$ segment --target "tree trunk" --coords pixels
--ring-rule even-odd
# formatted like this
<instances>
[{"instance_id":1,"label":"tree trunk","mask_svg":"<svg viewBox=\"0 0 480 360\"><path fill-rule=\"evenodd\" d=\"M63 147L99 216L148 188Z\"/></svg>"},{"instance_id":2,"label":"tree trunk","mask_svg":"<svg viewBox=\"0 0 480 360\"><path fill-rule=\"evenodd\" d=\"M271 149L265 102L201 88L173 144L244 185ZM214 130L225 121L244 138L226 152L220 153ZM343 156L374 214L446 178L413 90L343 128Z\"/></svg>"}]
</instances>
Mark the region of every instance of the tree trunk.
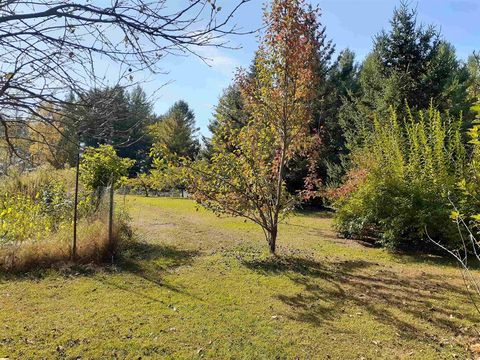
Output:
<instances>
[{"instance_id":1,"label":"tree trunk","mask_svg":"<svg viewBox=\"0 0 480 360\"><path fill-rule=\"evenodd\" d=\"M276 243L278 228L276 224L272 229L268 231L268 239L269 249L271 254L275 254L276 248Z\"/></svg>"}]
</instances>

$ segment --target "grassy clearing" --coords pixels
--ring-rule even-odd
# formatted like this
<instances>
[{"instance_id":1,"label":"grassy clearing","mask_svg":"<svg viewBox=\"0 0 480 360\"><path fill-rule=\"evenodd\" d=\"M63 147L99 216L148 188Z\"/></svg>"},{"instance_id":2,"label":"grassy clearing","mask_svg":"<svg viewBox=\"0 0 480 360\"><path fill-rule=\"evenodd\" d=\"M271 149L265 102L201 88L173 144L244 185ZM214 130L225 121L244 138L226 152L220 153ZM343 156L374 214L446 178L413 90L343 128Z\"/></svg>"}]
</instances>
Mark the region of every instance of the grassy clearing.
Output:
<instances>
[{"instance_id":1,"label":"grassy clearing","mask_svg":"<svg viewBox=\"0 0 480 360\"><path fill-rule=\"evenodd\" d=\"M118 198L128 206L141 241L128 249L124 262L116 267L103 269L83 268L31 274L24 276L2 275L0 283L0 357L21 358L120 358L135 359L139 358L294 359L443 359L471 357L466 348L474 339L473 325L478 319L469 303L456 266L434 258L393 255L385 251L336 238L331 230L331 219L320 214L304 213L293 216L282 226L279 238L279 258L269 257L261 229L240 219L219 218L201 209L197 211L193 202L182 199L132 197Z\"/></svg>"}]
</instances>

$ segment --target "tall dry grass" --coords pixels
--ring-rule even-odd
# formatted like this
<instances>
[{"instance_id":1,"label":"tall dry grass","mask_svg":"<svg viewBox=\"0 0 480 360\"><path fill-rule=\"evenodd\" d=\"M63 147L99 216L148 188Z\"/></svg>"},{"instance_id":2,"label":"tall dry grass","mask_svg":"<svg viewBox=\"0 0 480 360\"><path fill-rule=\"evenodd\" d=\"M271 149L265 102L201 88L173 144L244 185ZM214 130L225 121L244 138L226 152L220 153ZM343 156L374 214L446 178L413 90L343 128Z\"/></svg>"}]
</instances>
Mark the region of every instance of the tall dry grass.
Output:
<instances>
[{"instance_id":1,"label":"tall dry grass","mask_svg":"<svg viewBox=\"0 0 480 360\"><path fill-rule=\"evenodd\" d=\"M41 240L5 245L0 248L0 271L19 272L63 266L71 263L73 228L67 227ZM79 224L77 230L77 256L74 263L88 263L101 264L112 262L121 251L122 245L130 239L132 234L128 221L124 215L118 215L114 221L112 241L109 243L108 228L108 223L100 219L83 219Z\"/></svg>"},{"instance_id":2,"label":"tall dry grass","mask_svg":"<svg viewBox=\"0 0 480 360\"><path fill-rule=\"evenodd\" d=\"M31 172L13 173L9 176L0 178L0 229L4 228L0 234L0 271L27 271L40 268L46 268L71 262L73 231L73 217L75 177L72 169L57 170L47 167L43 167ZM103 188L93 194L80 186L79 199L79 220L77 228L77 236L76 263L103 263L112 260L120 251L122 241L131 237L128 215L120 208L115 214L112 241L108 237L109 199L108 193ZM28 202L31 206L19 206Z\"/></svg>"}]
</instances>

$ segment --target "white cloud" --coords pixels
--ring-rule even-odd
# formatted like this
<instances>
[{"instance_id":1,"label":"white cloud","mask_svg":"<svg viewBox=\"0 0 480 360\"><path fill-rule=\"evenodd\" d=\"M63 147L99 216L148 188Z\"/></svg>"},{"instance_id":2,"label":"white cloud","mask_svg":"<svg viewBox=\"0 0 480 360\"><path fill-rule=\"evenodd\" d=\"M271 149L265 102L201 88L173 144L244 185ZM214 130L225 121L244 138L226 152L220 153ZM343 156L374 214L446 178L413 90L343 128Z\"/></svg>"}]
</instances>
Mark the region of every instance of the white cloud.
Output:
<instances>
[{"instance_id":1,"label":"white cloud","mask_svg":"<svg viewBox=\"0 0 480 360\"><path fill-rule=\"evenodd\" d=\"M222 49L215 47L201 47L198 52L205 62L214 69L220 72L224 75L232 76L235 71L241 64L235 57L229 56L225 53L226 49Z\"/></svg>"}]
</instances>

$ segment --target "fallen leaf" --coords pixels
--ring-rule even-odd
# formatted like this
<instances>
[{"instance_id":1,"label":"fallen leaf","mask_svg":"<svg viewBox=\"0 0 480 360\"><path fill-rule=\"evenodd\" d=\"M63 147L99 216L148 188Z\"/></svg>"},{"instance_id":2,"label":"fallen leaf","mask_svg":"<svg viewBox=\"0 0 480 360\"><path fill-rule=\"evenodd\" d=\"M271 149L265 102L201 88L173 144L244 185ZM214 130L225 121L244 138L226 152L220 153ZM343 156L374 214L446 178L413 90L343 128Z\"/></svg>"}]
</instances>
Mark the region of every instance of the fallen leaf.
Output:
<instances>
[{"instance_id":1,"label":"fallen leaf","mask_svg":"<svg viewBox=\"0 0 480 360\"><path fill-rule=\"evenodd\" d=\"M474 352L472 353L480 354L480 343L478 343L470 345L470 351Z\"/></svg>"}]
</instances>

